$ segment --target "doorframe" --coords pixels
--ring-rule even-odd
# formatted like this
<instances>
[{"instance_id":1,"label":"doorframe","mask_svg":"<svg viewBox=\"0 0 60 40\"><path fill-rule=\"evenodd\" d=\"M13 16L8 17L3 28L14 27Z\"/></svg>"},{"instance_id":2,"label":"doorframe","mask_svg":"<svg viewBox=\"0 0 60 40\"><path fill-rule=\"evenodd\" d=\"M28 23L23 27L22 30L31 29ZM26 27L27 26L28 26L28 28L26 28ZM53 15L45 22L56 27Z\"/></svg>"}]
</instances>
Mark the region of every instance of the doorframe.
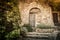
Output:
<instances>
[{"instance_id":1,"label":"doorframe","mask_svg":"<svg viewBox=\"0 0 60 40\"><path fill-rule=\"evenodd\" d=\"M35 7L34 7L30 9L29 12L29 18L30 18L30 14L31 10L38 9L38 12L42 12L41 11L39 8ZM36 12L34 13L35 15L35 28L36 26ZM29 20L30 23L30 19Z\"/></svg>"},{"instance_id":2,"label":"doorframe","mask_svg":"<svg viewBox=\"0 0 60 40\"><path fill-rule=\"evenodd\" d=\"M58 15L58 23L59 21L59 12L58 11L54 11L52 12L52 16L53 18L53 13L57 13Z\"/></svg>"}]
</instances>

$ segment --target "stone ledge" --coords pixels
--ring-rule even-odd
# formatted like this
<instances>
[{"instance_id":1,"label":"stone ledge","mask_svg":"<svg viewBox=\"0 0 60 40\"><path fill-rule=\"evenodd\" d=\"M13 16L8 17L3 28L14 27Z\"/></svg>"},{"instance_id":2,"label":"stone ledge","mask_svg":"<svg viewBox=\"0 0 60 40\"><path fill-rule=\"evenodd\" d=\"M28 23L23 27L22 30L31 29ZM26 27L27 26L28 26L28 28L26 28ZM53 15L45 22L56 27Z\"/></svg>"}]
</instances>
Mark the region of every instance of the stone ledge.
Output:
<instances>
[{"instance_id":1,"label":"stone ledge","mask_svg":"<svg viewBox=\"0 0 60 40\"><path fill-rule=\"evenodd\" d=\"M36 29L36 32L43 33L50 33L54 32L55 29Z\"/></svg>"}]
</instances>

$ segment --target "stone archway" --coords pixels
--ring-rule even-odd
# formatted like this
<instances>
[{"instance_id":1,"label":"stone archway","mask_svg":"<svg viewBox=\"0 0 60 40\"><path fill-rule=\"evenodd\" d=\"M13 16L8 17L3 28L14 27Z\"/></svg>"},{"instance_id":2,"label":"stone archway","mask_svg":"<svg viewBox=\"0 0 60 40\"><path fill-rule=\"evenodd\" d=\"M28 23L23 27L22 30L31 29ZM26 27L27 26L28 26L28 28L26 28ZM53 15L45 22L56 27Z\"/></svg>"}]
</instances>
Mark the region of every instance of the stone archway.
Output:
<instances>
[{"instance_id":1,"label":"stone archway","mask_svg":"<svg viewBox=\"0 0 60 40\"><path fill-rule=\"evenodd\" d=\"M40 9L35 7L36 8L32 8L29 13L29 24L33 27L35 27L36 23L36 15L39 11L40 13Z\"/></svg>"}]
</instances>

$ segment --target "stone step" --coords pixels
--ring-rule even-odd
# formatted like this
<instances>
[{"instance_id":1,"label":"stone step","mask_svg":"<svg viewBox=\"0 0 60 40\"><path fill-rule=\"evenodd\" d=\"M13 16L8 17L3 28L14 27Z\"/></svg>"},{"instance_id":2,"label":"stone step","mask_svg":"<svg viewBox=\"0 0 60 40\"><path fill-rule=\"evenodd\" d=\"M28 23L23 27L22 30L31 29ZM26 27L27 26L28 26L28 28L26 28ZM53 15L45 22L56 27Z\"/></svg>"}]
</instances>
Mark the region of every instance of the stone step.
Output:
<instances>
[{"instance_id":1,"label":"stone step","mask_svg":"<svg viewBox=\"0 0 60 40\"><path fill-rule=\"evenodd\" d=\"M47 37L52 34L50 33L42 33L32 32L28 32L26 35L26 36L31 37Z\"/></svg>"},{"instance_id":2,"label":"stone step","mask_svg":"<svg viewBox=\"0 0 60 40\"><path fill-rule=\"evenodd\" d=\"M22 38L22 40L56 40L55 36L53 37L51 33L42 33L32 32L28 32L25 37Z\"/></svg>"},{"instance_id":3,"label":"stone step","mask_svg":"<svg viewBox=\"0 0 60 40\"><path fill-rule=\"evenodd\" d=\"M26 37L22 39L25 40L50 40L49 37L43 37L45 38L37 37Z\"/></svg>"}]
</instances>

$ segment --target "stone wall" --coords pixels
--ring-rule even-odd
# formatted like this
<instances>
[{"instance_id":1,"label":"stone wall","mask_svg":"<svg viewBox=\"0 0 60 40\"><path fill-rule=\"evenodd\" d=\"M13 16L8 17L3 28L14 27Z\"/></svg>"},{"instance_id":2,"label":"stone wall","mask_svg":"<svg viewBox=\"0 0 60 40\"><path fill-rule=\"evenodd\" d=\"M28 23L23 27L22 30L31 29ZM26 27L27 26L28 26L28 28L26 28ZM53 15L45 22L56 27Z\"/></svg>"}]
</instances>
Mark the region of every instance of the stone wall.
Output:
<instances>
[{"instance_id":1,"label":"stone wall","mask_svg":"<svg viewBox=\"0 0 60 40\"><path fill-rule=\"evenodd\" d=\"M20 2L19 3L19 8L21 15L22 24L28 24L29 22L29 15L30 9L34 8L35 7L41 10L39 11L41 12L34 14L36 15L35 19L36 21L35 22L35 26L37 26L37 24L42 24L40 23L50 25L54 26L52 25L54 25L52 17L52 13L51 9L48 5L40 3L38 3L34 1L30 3Z\"/></svg>"},{"instance_id":2,"label":"stone wall","mask_svg":"<svg viewBox=\"0 0 60 40\"><path fill-rule=\"evenodd\" d=\"M59 24L60 22L60 13L59 11L58 18Z\"/></svg>"}]
</instances>

